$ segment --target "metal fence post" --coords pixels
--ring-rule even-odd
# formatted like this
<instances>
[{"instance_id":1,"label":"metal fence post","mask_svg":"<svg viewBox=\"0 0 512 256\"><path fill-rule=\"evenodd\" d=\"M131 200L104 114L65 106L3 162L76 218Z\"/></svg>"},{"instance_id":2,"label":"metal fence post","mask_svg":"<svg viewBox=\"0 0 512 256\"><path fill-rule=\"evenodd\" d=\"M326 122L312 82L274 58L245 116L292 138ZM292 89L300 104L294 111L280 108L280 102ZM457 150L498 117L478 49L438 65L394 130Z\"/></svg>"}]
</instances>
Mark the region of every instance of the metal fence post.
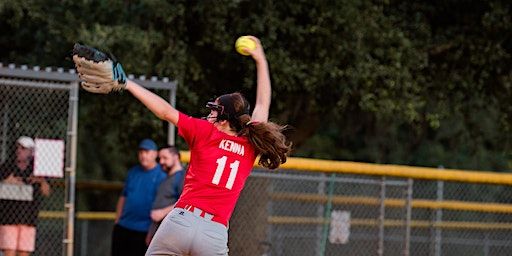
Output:
<instances>
[{"instance_id":1,"label":"metal fence post","mask_svg":"<svg viewBox=\"0 0 512 256\"><path fill-rule=\"evenodd\" d=\"M316 246L318 250L316 250L316 255L321 256L323 239L322 234L323 234L323 230L324 226L320 225L316 227L316 233L318 238L316 244ZM318 188L317 190L319 195L325 195L326 183L327 178L326 177L325 173L321 173L320 175L323 179L318 182ZM325 215L325 208L323 204L319 203L317 207L317 215L320 219L321 218Z\"/></svg>"},{"instance_id":2,"label":"metal fence post","mask_svg":"<svg viewBox=\"0 0 512 256\"><path fill-rule=\"evenodd\" d=\"M432 243L432 255L437 256L441 256L441 247L442 235L442 231L439 225L442 221L442 216L443 212L442 209L437 208L435 211L433 226L432 231L433 242ZM444 200L444 182L442 181L437 181L437 194L436 201L441 202Z\"/></svg>"},{"instance_id":3,"label":"metal fence post","mask_svg":"<svg viewBox=\"0 0 512 256\"><path fill-rule=\"evenodd\" d=\"M171 145L175 145L175 130L176 128L174 124L168 123L168 144ZM169 97L169 101L171 105L171 106L176 107L176 86L175 86L170 90Z\"/></svg>"},{"instance_id":4,"label":"metal fence post","mask_svg":"<svg viewBox=\"0 0 512 256\"><path fill-rule=\"evenodd\" d=\"M410 248L411 228L412 206L413 182L413 179L409 178L408 181L406 193L407 193L406 204L406 214L405 227L404 248L404 256L409 256L410 254Z\"/></svg>"},{"instance_id":5,"label":"metal fence post","mask_svg":"<svg viewBox=\"0 0 512 256\"><path fill-rule=\"evenodd\" d=\"M378 246L377 254L380 256L384 256L384 229L385 213L385 209L386 187L386 177L382 176L380 184L380 188L379 207L379 214L378 221L379 225Z\"/></svg>"},{"instance_id":6,"label":"metal fence post","mask_svg":"<svg viewBox=\"0 0 512 256\"><path fill-rule=\"evenodd\" d=\"M64 206L66 210L65 227L64 251L63 254L69 256L73 255L74 247L74 227L75 205L75 195L76 173L76 162L77 140L78 114L78 95L79 91L78 82L74 82L71 87L69 97L68 129L67 136L67 144L68 150L66 150L69 154L66 158L66 181L65 204Z\"/></svg>"},{"instance_id":7,"label":"metal fence post","mask_svg":"<svg viewBox=\"0 0 512 256\"><path fill-rule=\"evenodd\" d=\"M328 200L327 201L326 210L324 216L323 229L323 233L320 250L320 255L325 255L325 251L328 238L328 234L330 217L332 206L332 200L334 189L334 184L336 175L333 173L329 182Z\"/></svg>"}]
</instances>

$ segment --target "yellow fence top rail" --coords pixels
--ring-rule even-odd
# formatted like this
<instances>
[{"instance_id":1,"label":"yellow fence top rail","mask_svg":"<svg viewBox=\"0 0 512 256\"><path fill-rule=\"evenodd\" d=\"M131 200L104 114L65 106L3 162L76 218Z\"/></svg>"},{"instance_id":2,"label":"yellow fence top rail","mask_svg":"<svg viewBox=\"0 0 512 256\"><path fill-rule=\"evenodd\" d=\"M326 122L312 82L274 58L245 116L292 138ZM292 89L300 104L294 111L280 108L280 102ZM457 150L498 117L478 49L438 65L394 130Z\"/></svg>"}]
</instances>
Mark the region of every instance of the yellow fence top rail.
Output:
<instances>
[{"instance_id":1,"label":"yellow fence top rail","mask_svg":"<svg viewBox=\"0 0 512 256\"><path fill-rule=\"evenodd\" d=\"M289 169L311 171L346 174L368 175L379 176L386 176L417 179L430 180L436 180L471 183L479 183L503 185L512 185L512 174L470 170L448 169L441 169L425 167L417 167L401 165L376 164L344 161L324 160L295 157L289 157L286 163L279 168L284 169ZM190 161L190 152L185 150L182 154L182 160L186 162ZM255 166L258 164L256 160Z\"/></svg>"}]
</instances>

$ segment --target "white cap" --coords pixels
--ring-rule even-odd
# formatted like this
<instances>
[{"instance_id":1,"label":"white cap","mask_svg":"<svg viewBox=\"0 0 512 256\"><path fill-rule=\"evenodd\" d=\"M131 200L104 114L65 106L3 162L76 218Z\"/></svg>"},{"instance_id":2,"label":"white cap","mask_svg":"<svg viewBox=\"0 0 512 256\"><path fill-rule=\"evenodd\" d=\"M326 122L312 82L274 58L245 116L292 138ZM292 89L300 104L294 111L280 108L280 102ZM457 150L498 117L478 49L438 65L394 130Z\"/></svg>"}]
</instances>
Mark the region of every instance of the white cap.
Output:
<instances>
[{"instance_id":1,"label":"white cap","mask_svg":"<svg viewBox=\"0 0 512 256\"><path fill-rule=\"evenodd\" d=\"M20 145L25 148L34 148L35 146L34 140L31 138L26 136L22 136L18 138L16 142L17 143Z\"/></svg>"}]
</instances>

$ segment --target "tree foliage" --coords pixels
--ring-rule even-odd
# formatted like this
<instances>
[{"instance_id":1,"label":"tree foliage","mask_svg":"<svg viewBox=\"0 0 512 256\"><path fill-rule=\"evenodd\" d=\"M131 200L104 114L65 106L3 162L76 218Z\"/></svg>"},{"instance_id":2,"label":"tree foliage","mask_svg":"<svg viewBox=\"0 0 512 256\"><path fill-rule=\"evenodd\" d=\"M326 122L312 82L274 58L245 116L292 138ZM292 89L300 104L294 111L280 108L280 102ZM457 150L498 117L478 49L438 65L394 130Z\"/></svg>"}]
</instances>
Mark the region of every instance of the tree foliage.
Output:
<instances>
[{"instance_id":1,"label":"tree foliage","mask_svg":"<svg viewBox=\"0 0 512 256\"><path fill-rule=\"evenodd\" d=\"M319 1L315 0L275 1L269 0L175 1L153 0L138 1L88 0L77 1L59 0L8 0L0 2L0 61L24 64L73 67L68 59L72 43L79 41L113 52L122 62L129 73L151 76L171 77L179 82L178 109L193 115L202 115L203 102L217 95L239 90L253 100L255 91L255 70L251 60L236 53L232 46L239 35L251 34L261 38L270 64L273 87L272 120L292 125L289 134L295 145L295 155L357 161L496 170L506 170L511 151L512 108L510 102L512 82L511 61L512 45L511 2L504 0L477 1L471 0L419 1L366 0ZM106 169L121 169L118 162L126 163L135 156L133 152L137 139L148 135L163 140L165 124L157 120L129 96L107 96L103 98L82 93L80 109L81 167L103 176ZM84 158L98 160L98 164L85 163ZM106 177L115 179L117 170ZM101 140L102 150L95 150Z\"/></svg>"}]
</instances>

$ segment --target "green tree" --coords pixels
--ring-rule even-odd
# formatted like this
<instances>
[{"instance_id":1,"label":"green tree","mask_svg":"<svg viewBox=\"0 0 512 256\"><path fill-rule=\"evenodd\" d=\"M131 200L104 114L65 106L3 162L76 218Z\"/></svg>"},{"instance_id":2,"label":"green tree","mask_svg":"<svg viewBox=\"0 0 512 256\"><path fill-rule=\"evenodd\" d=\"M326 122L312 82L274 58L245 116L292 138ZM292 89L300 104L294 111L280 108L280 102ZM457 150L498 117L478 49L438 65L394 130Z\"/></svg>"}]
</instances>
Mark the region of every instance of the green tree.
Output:
<instances>
[{"instance_id":1,"label":"green tree","mask_svg":"<svg viewBox=\"0 0 512 256\"><path fill-rule=\"evenodd\" d=\"M511 4L507 1L470 1L460 0L413 2L393 1L270 1L177 1L103 1L7 0L0 3L1 61L44 66L73 66L66 59L73 42L80 41L113 52L122 62L129 73L172 77L179 81L178 108L193 115L202 115L201 103L216 95L237 90L253 99L254 95L255 76L252 61L234 52L233 43L238 36L251 33L262 39L270 64L274 91L273 96L272 119L292 126L289 136L294 142L296 155L386 163L398 163L435 166L441 162L448 167L504 170L510 157L511 108L509 102L511 91ZM131 121L103 122L105 128L120 125L126 133L103 134L98 130L86 130L95 138L115 136L107 140L121 141L109 152L132 148L128 142L142 122L150 125L150 134L160 133L164 124L150 121L153 117L147 113L132 110L138 103L129 97L109 97L100 99L82 92L81 109L102 109L94 104L108 104L110 111L115 110ZM96 111L83 110L80 119L82 127L99 127ZM95 148L93 142L84 142L83 149ZM119 158L126 162L132 157L125 154Z\"/></svg>"}]
</instances>

